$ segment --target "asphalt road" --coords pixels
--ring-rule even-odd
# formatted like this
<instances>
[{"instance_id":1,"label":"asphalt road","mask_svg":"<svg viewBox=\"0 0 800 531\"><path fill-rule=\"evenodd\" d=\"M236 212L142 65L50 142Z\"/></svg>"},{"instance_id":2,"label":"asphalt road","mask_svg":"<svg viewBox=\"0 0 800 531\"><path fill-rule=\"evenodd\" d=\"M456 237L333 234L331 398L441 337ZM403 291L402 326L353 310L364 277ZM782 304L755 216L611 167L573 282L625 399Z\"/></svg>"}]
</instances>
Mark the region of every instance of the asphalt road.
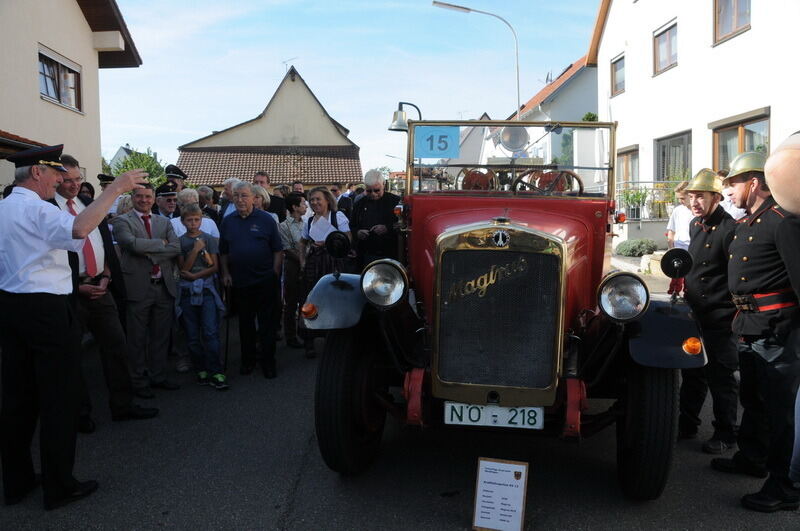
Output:
<instances>
[{"instance_id":1,"label":"asphalt road","mask_svg":"<svg viewBox=\"0 0 800 531\"><path fill-rule=\"evenodd\" d=\"M678 444L669 485L660 500L636 504L624 498L616 483L614 434L611 428L579 444L530 436L527 432L482 432L447 429L424 430L399 426L390 418L378 462L360 478L342 478L325 467L316 446L313 421L313 394L317 360L306 360L301 350L279 349L279 378L267 381L259 374L238 376L238 363L232 363L231 390L224 393L195 385L189 375L179 377L184 386L178 391L157 391L157 399L149 401L161 408L161 415L154 420L111 423L96 352L88 352L83 364L94 395L97 432L79 436L76 469L78 479L98 479L101 488L91 497L53 512L42 511L40 490L18 506L0 508L0 529L294 529L394 529L439 530L470 529L478 456L529 461L530 471L526 513L526 529L743 529L800 530L800 514L785 512L768 516L739 508L740 495L760 488L759 480L733 477L713 472L708 465L709 457L699 452L701 441L710 435L707 407L700 440Z\"/></svg>"}]
</instances>

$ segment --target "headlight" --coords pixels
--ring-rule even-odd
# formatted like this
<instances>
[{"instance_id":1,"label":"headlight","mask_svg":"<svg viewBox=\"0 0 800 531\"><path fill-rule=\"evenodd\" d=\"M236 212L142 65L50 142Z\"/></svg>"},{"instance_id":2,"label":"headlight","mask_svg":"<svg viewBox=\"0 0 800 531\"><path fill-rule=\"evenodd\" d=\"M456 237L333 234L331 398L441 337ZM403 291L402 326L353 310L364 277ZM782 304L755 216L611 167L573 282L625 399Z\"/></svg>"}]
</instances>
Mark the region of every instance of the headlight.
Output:
<instances>
[{"instance_id":1,"label":"headlight","mask_svg":"<svg viewBox=\"0 0 800 531\"><path fill-rule=\"evenodd\" d=\"M373 262L367 266L362 274L361 281L362 291L369 302L376 306L386 308L394 305L400 301L405 295L408 283L404 268L400 263L389 259L384 259Z\"/></svg>"},{"instance_id":2,"label":"headlight","mask_svg":"<svg viewBox=\"0 0 800 531\"><path fill-rule=\"evenodd\" d=\"M645 284L638 276L627 273L617 273L609 276L601 283L598 294L598 302L601 310L611 319L622 322L634 319L644 313L649 304L649 292Z\"/></svg>"}]
</instances>

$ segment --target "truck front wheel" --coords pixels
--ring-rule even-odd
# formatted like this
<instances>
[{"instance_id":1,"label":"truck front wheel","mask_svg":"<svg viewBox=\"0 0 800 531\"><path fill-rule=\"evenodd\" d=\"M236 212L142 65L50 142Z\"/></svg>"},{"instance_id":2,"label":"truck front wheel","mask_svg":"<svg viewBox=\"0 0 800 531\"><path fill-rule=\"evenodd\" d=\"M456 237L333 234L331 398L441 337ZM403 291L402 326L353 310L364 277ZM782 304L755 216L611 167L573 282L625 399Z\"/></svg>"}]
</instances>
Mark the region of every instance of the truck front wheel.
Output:
<instances>
[{"instance_id":1,"label":"truck front wheel","mask_svg":"<svg viewBox=\"0 0 800 531\"><path fill-rule=\"evenodd\" d=\"M662 494L670 471L677 427L678 407L678 371L674 369L653 368L634 365L628 371L626 395L622 398L622 414L617 420L617 466L619 480L623 491L628 497L638 500L654 500Z\"/></svg>"},{"instance_id":2,"label":"truck front wheel","mask_svg":"<svg viewBox=\"0 0 800 531\"><path fill-rule=\"evenodd\" d=\"M356 337L358 328L330 331L325 344L324 353L319 363L315 396L315 425L318 444L323 459L329 468L344 475L355 475L367 468L374 460L380 446L386 415L386 409L377 398L384 388L380 380L379 372L375 370L375 359L367 350L364 335L359 335L360 340Z\"/></svg>"}]
</instances>

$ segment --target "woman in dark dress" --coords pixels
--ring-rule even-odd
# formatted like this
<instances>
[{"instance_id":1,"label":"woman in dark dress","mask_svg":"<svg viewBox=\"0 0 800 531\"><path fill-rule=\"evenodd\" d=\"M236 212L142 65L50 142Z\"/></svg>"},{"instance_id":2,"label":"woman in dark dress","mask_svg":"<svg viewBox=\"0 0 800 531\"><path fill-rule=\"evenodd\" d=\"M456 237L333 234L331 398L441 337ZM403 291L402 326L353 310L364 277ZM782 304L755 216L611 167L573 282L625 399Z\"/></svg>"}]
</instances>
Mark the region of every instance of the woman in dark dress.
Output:
<instances>
[{"instance_id":1,"label":"woman in dark dress","mask_svg":"<svg viewBox=\"0 0 800 531\"><path fill-rule=\"evenodd\" d=\"M336 267L336 259L330 256L325 248L325 240L330 233L338 230L350 236L350 230L348 218L336 208L337 203L331 192L325 187L316 187L310 191L308 198L311 208L315 215L304 225L301 242L301 254L306 257L302 277L304 286L303 301L321 277L334 271ZM304 338L306 357L315 357L313 342L315 335L311 330L305 329ZM344 270L344 260L340 260L339 267L340 271Z\"/></svg>"}]
</instances>

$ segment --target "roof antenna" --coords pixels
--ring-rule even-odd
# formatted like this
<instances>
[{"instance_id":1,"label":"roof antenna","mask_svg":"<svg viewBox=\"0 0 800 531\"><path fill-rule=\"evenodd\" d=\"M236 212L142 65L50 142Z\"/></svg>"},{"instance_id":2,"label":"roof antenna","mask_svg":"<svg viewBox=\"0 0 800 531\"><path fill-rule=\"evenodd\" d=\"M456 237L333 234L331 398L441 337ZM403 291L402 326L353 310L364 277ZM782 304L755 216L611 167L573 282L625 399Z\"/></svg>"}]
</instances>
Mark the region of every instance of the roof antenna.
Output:
<instances>
[{"instance_id":1,"label":"roof antenna","mask_svg":"<svg viewBox=\"0 0 800 531\"><path fill-rule=\"evenodd\" d=\"M285 72L288 72L289 64L292 61L299 58L300 57L293 57L282 61L281 61L285 68Z\"/></svg>"}]
</instances>

